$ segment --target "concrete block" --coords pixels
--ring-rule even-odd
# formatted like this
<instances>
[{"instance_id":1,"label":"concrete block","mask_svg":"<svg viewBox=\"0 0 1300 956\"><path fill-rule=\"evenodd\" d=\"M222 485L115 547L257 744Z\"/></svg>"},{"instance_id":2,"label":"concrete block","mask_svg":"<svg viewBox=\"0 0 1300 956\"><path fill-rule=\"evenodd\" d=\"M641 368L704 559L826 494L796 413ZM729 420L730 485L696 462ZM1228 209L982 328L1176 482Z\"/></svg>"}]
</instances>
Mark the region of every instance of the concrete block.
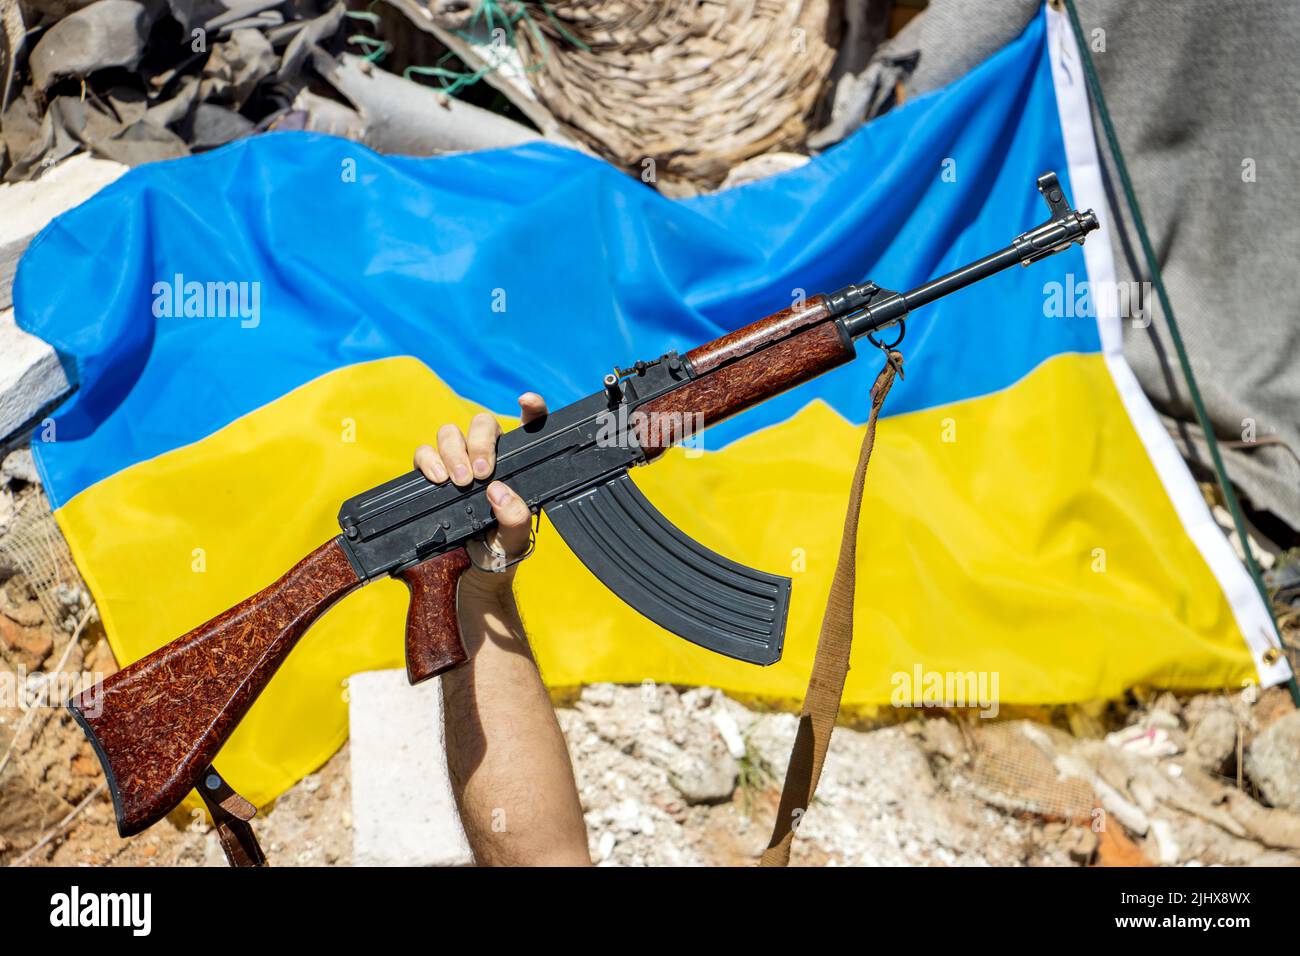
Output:
<instances>
[{"instance_id":1,"label":"concrete block","mask_svg":"<svg viewBox=\"0 0 1300 956\"><path fill-rule=\"evenodd\" d=\"M354 834L353 862L358 866L441 866L472 865L473 858L462 828L450 786L443 733L441 683L436 678L412 688L402 670L360 672L349 679L351 784Z\"/></svg>"},{"instance_id":2,"label":"concrete block","mask_svg":"<svg viewBox=\"0 0 1300 956\"><path fill-rule=\"evenodd\" d=\"M32 239L58 215L82 203L128 170L125 165L93 157L88 154L76 154L34 180L0 185L0 310L12 305L12 284L19 260Z\"/></svg>"},{"instance_id":3,"label":"concrete block","mask_svg":"<svg viewBox=\"0 0 1300 956\"><path fill-rule=\"evenodd\" d=\"M13 309L0 310L0 443L8 438L58 398L68 392L70 384L53 349L43 341L19 329L15 323Z\"/></svg>"},{"instance_id":4,"label":"concrete block","mask_svg":"<svg viewBox=\"0 0 1300 956\"><path fill-rule=\"evenodd\" d=\"M0 442L4 441L46 407L69 390L70 384L53 350L46 343L21 331L15 324L12 307L12 285L20 258L36 235L57 216L83 202L127 171L127 166L79 153L41 175L40 179L0 185Z\"/></svg>"}]
</instances>

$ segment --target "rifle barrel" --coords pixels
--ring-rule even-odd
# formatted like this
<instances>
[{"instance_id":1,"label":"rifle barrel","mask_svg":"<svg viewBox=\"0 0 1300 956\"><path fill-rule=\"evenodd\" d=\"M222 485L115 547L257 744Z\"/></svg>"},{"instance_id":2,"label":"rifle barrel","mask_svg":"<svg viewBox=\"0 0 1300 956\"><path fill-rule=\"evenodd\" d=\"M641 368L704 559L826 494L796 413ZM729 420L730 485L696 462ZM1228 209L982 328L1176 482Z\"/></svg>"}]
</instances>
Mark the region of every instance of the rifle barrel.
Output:
<instances>
[{"instance_id":1,"label":"rifle barrel","mask_svg":"<svg viewBox=\"0 0 1300 956\"><path fill-rule=\"evenodd\" d=\"M1053 213L1052 219L1017 237L1006 247L905 293L882 290L873 283L849 286L826 297L832 315L841 319L847 332L855 339L903 320L913 310L1004 270L1018 263L1026 266L1083 242L1087 234L1100 227L1093 210L1078 212L1070 207L1053 172L1039 177L1039 187Z\"/></svg>"},{"instance_id":2,"label":"rifle barrel","mask_svg":"<svg viewBox=\"0 0 1300 956\"><path fill-rule=\"evenodd\" d=\"M854 339L892 324L904 318L913 310L990 276L1022 261L1021 252L1014 246L1008 246L1001 250L970 263L957 270L925 283L906 293L890 293L843 321L846 329Z\"/></svg>"}]
</instances>

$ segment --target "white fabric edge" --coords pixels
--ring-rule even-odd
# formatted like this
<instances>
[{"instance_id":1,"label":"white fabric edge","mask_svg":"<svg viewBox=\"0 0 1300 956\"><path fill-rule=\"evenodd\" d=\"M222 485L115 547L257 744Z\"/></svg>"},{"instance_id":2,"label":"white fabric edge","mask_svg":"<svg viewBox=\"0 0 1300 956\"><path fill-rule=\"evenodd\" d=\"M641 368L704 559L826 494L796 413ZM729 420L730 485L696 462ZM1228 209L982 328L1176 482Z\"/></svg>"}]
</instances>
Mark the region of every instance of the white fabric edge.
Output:
<instances>
[{"instance_id":1,"label":"white fabric edge","mask_svg":"<svg viewBox=\"0 0 1300 956\"><path fill-rule=\"evenodd\" d=\"M1270 666L1263 655L1281 644L1273 620L1249 574L1211 514L1191 474L1124 357L1121 320L1116 296L1090 295L1096 314L1104 358L1130 419L1155 468L1181 522L1220 585L1253 658L1262 686L1270 686L1284 682L1292 675L1284 653ZM1047 43L1075 208L1105 210L1106 202L1088 94L1080 54L1066 13L1047 6ZM1116 273L1111 242L1105 220L1083 248L1091 289L1115 289Z\"/></svg>"}]
</instances>

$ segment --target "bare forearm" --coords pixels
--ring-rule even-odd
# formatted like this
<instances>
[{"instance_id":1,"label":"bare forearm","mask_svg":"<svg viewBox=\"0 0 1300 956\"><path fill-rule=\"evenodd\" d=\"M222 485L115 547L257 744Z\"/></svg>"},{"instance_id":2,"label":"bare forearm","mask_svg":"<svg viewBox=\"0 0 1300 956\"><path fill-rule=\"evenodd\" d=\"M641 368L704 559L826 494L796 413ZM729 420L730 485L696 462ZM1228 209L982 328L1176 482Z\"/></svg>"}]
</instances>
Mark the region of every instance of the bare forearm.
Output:
<instances>
[{"instance_id":1,"label":"bare forearm","mask_svg":"<svg viewBox=\"0 0 1300 956\"><path fill-rule=\"evenodd\" d=\"M456 612L469 662L443 675L445 735L452 786L469 842L480 865L590 865L585 826L567 747L520 622L511 589L514 572L508 564L498 573L481 570L485 563L478 561L459 580ZM415 451L415 464L429 481L467 487L473 479L488 479L495 466L496 445L502 429L494 416L482 412L472 419L467 435L450 423L439 428L437 449L425 444ZM487 485L487 496L498 524L474 548L505 561L522 559L530 545L530 507L500 480ZM547 415L546 402L530 391L519 397L521 424L535 421Z\"/></svg>"},{"instance_id":2,"label":"bare forearm","mask_svg":"<svg viewBox=\"0 0 1300 956\"><path fill-rule=\"evenodd\" d=\"M478 585L472 571L460 584L459 615L469 662L443 677L445 731L450 775L465 831L478 863L486 865L589 865L586 832L567 748L552 706L529 647L509 587Z\"/></svg>"}]
</instances>

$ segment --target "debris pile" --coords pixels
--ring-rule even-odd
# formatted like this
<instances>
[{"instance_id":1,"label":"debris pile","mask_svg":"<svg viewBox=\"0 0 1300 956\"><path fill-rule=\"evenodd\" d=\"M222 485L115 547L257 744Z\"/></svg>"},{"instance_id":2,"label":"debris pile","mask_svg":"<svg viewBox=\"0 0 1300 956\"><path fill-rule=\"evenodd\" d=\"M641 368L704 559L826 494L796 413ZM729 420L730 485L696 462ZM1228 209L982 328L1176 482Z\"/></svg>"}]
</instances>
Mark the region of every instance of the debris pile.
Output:
<instances>
[{"instance_id":1,"label":"debris pile","mask_svg":"<svg viewBox=\"0 0 1300 956\"><path fill-rule=\"evenodd\" d=\"M60 703L86 671L110 673L117 669L87 592L80 580L37 482L29 451L22 449L8 453L0 466L0 860L17 860L57 834L66 815L100 797L107 798L98 762L88 746L78 741L79 732Z\"/></svg>"},{"instance_id":2,"label":"debris pile","mask_svg":"<svg viewBox=\"0 0 1300 956\"><path fill-rule=\"evenodd\" d=\"M128 166L205 151L241 137L274 129L304 129L348 137L383 152L418 155L509 146L540 138L594 152L664 192L680 196L735 183L737 170L759 157L785 167L804 161L813 133L822 148L889 103L898 69L867 66L883 37L889 4L844 5L826 0L637 4L619 0L503 2L496 0L382 0L361 11L336 0L0 0L4 29L0 57L0 171L7 182L31 179L81 150Z\"/></svg>"},{"instance_id":3,"label":"debris pile","mask_svg":"<svg viewBox=\"0 0 1300 956\"><path fill-rule=\"evenodd\" d=\"M88 4L58 0L5 0L8 46L3 121L5 179L12 181L33 177L80 149L129 165L187 155L267 127L291 99L312 44L336 32L343 16L343 4L328 5L327 0L295 0L291 3L175 0L167 4L119 0L97 0Z\"/></svg>"},{"instance_id":4,"label":"debris pile","mask_svg":"<svg viewBox=\"0 0 1300 956\"><path fill-rule=\"evenodd\" d=\"M376 42L364 29L379 18L372 13L350 11L338 0L175 0L165 4L122 0L96 0L88 4L58 0L4 0L3 129L0 167L7 181L30 179L81 149L128 166L200 152L254 133L276 128L312 128L348 136L391 151L421 154L513 144L533 135L517 123L388 74L381 79L371 67ZM430 130L444 131L431 140Z\"/></svg>"},{"instance_id":5,"label":"debris pile","mask_svg":"<svg viewBox=\"0 0 1300 956\"><path fill-rule=\"evenodd\" d=\"M1099 736L1077 736L1055 726L1024 719L981 725L966 737L955 736L943 721L927 721L924 730L938 756L936 772L951 790L971 792L1005 810L1068 823L1083 823L1095 835L1094 848L1130 863L1173 865L1294 865L1300 862L1300 820L1296 769L1300 753L1300 713L1293 709L1283 688L1272 688L1262 694L1251 688L1239 694L1205 694L1182 700L1167 692L1131 712L1126 725Z\"/></svg>"},{"instance_id":6,"label":"debris pile","mask_svg":"<svg viewBox=\"0 0 1300 956\"><path fill-rule=\"evenodd\" d=\"M588 826L592 859L602 865L752 865L766 846L779 801L779 790L798 724L795 714L755 712L711 687L683 690L663 685L619 686L586 686L573 709L561 709L560 717L571 751ZM1004 814L971 794L944 789L932 771L924 737L906 723L865 732L844 728L837 729L814 805L801 822L791 858L794 865L1069 865L1067 850L1035 837L1036 823Z\"/></svg>"}]
</instances>

